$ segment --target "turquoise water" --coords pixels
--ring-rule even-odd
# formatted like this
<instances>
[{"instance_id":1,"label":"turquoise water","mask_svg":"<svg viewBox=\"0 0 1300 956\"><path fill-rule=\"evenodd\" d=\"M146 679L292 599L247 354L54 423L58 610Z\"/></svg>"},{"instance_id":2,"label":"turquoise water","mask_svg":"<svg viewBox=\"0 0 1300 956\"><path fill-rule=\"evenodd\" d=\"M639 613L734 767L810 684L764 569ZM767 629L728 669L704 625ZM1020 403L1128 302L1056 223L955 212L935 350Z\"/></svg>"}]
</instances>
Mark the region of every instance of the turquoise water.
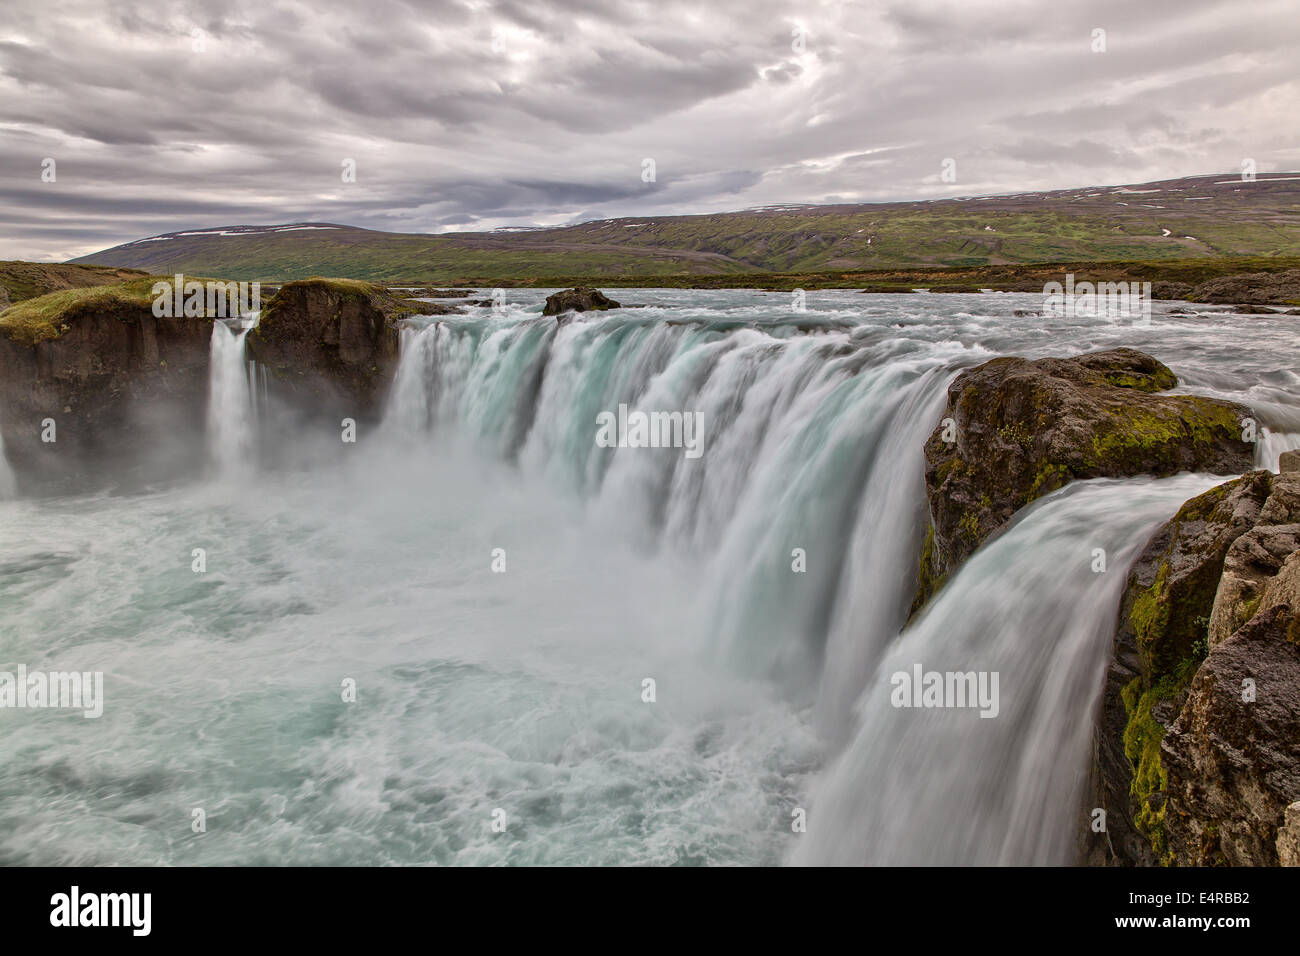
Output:
<instances>
[{"instance_id":1,"label":"turquoise water","mask_svg":"<svg viewBox=\"0 0 1300 956\"><path fill-rule=\"evenodd\" d=\"M1068 750L1094 696L1105 651L1096 637L1117 596L1114 587L1084 594L1068 573L1016 588L982 563L901 640L924 514L920 445L937 420L953 375L998 354L1064 354L1121 344L1146 349L1179 372L1185 389L1251 402L1266 427L1261 463L1300 443L1300 373L1294 328L1283 319L1161 316L1143 330L1095 320L1012 317L1037 296L808 294L809 312L792 314L785 294L620 289L613 297L648 307L557 324L538 315L543 292L511 290L509 307L409 331L385 421L348 446L325 434L274 433L226 380L220 399L254 436L220 436L249 459L202 482L125 494L0 501L0 668L103 670L107 703L100 720L58 710L0 710L0 863L280 864L749 864L873 858L1055 862L1064 851L1052 811L1077 785L1077 758L1042 793L1035 775L1007 775L1005 799L1032 840L999 839L1000 817L944 775L975 781L977 765L1036 766L1014 706L995 722L1000 734L965 741L966 727L893 726L908 712L878 713L879 672L914 647L984 649L1005 669L1032 656L1038 683L1069 672L1069 719L1032 746ZM1115 492L1085 489L1048 499L1018 526L1019 568L1055 560L1087 500L1086 522L1117 551L1132 548L1205 479L1181 478ZM691 461L678 449L597 448L594 416L617 405L702 412L705 454ZM999 615L1034 622L1033 608L1089 615L1066 662L1021 654L1035 627L989 628L992 599ZM924 822L963 811L979 822L961 835ZM941 787L962 805L916 800ZM795 810L808 810L809 833L792 832ZM277 447L275 467L257 459L257 445ZM793 549L805 552L807 572L791 572ZM910 834L902 844L882 843L882 829ZM205 549L206 571L193 571L194 549Z\"/></svg>"}]
</instances>

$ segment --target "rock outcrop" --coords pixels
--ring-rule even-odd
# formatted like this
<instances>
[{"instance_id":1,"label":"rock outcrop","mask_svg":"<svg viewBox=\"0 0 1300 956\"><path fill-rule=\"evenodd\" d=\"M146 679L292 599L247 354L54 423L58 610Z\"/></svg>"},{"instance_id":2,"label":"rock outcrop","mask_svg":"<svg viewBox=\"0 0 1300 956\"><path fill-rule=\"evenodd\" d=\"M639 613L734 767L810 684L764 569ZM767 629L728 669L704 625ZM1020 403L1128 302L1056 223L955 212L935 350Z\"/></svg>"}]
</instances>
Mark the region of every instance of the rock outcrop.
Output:
<instances>
[{"instance_id":1,"label":"rock outcrop","mask_svg":"<svg viewBox=\"0 0 1300 956\"><path fill-rule=\"evenodd\" d=\"M1287 638L1300 620L1300 606L1276 604L1259 611L1205 658L1190 686L1186 705L1161 742L1161 758L1168 779L1164 823L1168 862L1180 865L1278 865L1277 841L1287 806L1300 797L1300 647Z\"/></svg>"},{"instance_id":2,"label":"rock outcrop","mask_svg":"<svg viewBox=\"0 0 1300 956\"><path fill-rule=\"evenodd\" d=\"M458 311L450 307L398 298L381 287L360 281L315 278L285 283L263 311L258 326L249 332L246 346L249 357L268 370L276 395L313 414L335 413L360 419L376 417L398 362L400 320L413 314L441 314Z\"/></svg>"},{"instance_id":3,"label":"rock outcrop","mask_svg":"<svg viewBox=\"0 0 1300 956\"><path fill-rule=\"evenodd\" d=\"M1212 279L1199 284L1187 297L1199 302L1225 304L1237 303L1263 305L1269 304L1282 305L1300 301L1300 270L1292 269L1287 271L1253 273Z\"/></svg>"},{"instance_id":4,"label":"rock outcrop","mask_svg":"<svg viewBox=\"0 0 1300 956\"><path fill-rule=\"evenodd\" d=\"M1093 835L1086 855L1092 862L1126 864L1276 864L1284 809L1300 797L1300 606L1300 473L1255 471L1193 498L1151 538L1129 573L1095 733L1092 806L1107 809L1108 833Z\"/></svg>"},{"instance_id":5,"label":"rock outcrop","mask_svg":"<svg viewBox=\"0 0 1300 956\"><path fill-rule=\"evenodd\" d=\"M151 277L116 286L64 291L18 303L0 315L0 422L6 455L24 494L56 493L106 485L135 474L155 481L189 471L201 450L212 322L204 317L157 318L152 313Z\"/></svg>"},{"instance_id":6,"label":"rock outcrop","mask_svg":"<svg viewBox=\"0 0 1300 956\"><path fill-rule=\"evenodd\" d=\"M1285 812L1284 822L1279 831L1276 847L1279 859L1279 864L1283 866L1300 866L1300 801L1288 806Z\"/></svg>"},{"instance_id":7,"label":"rock outcrop","mask_svg":"<svg viewBox=\"0 0 1300 956\"><path fill-rule=\"evenodd\" d=\"M158 317L153 314L154 286L172 277L146 277L116 284L63 290L22 301L0 313L0 423L6 456L24 494L69 492L124 482L159 481L192 474L204 467L206 420L213 318L206 315ZM273 397L315 415L338 412L358 418L374 416L397 363L399 320L414 313L437 314L459 311L456 307L398 299L368 284L343 280L310 280L285 284L265 308L261 326L247 338L248 353L271 372Z\"/></svg>"},{"instance_id":8,"label":"rock outcrop","mask_svg":"<svg viewBox=\"0 0 1300 956\"><path fill-rule=\"evenodd\" d=\"M1130 349L1117 349L1066 359L998 358L960 375L950 387L945 416L926 443L926 482L931 525L922 552L916 597L912 607L914 614L976 548L1003 528L1018 509L1075 479L1145 475L1166 476L1186 469L1236 475L1251 467L1254 446L1242 439L1243 421L1250 411L1237 404L1202 397L1158 395L1176 384L1175 374L1152 357Z\"/></svg>"},{"instance_id":9,"label":"rock outcrop","mask_svg":"<svg viewBox=\"0 0 1300 956\"><path fill-rule=\"evenodd\" d=\"M600 311L622 307L619 303L605 296L601 291L586 287L577 287L552 294L547 297L542 314L546 316L558 315L568 312Z\"/></svg>"}]
</instances>

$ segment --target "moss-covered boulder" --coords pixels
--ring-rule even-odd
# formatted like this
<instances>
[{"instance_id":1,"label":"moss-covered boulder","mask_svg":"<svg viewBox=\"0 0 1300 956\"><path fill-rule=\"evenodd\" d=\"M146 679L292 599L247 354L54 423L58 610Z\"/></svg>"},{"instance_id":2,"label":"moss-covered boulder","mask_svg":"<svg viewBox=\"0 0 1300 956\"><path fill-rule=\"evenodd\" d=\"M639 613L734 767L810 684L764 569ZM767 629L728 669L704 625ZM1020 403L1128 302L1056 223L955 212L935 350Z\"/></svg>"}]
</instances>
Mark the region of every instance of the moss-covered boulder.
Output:
<instances>
[{"instance_id":1,"label":"moss-covered boulder","mask_svg":"<svg viewBox=\"0 0 1300 956\"><path fill-rule=\"evenodd\" d=\"M1272 653L1267 646L1285 637L1295 625L1293 584L1288 570L1291 555L1278 555L1278 543L1290 539L1300 515L1300 474L1277 475L1257 470L1189 500L1151 538L1129 571L1094 737L1093 790L1089 805L1107 810L1107 832L1091 835L1087 855L1094 862L1131 864L1207 862L1189 849L1216 826L1206 806L1228 806L1235 798L1221 795L1233 788L1220 785L1220 796L1201 802L1192 794L1200 785L1191 779L1212 765L1228 766L1238 757L1215 755L1223 741L1211 715L1224 712L1224 702L1205 703L1206 695L1222 694L1229 661L1247 658L1259 662ZM1277 606L1285 609L1263 631L1253 631L1224 656L1219 655L1260 612ZM1170 729L1188 713L1189 697L1203 700L1188 721L1178 760L1169 761ZM1261 777L1273 772L1263 759L1236 763L1238 773ZM1215 621L1232 622L1232 635L1213 642L1211 636ZM1234 718L1243 734L1245 717L1275 721L1262 708ZM1279 700L1300 691L1300 683L1289 691L1277 690ZM1186 835L1196 819L1202 821L1195 837ZM1256 781L1241 784L1252 791L1262 785ZM1280 811L1277 796L1268 812ZM1205 685L1202 676L1220 674ZM1246 584L1232 584L1238 574Z\"/></svg>"},{"instance_id":2,"label":"moss-covered boulder","mask_svg":"<svg viewBox=\"0 0 1300 956\"><path fill-rule=\"evenodd\" d=\"M919 609L965 559L1025 505L1075 479L1145 475L1167 476L1186 469L1236 475L1251 467L1254 447L1241 437L1249 410L1238 404L1203 397L1160 395L1177 384L1173 372L1150 356L1131 349L1116 349L1065 359L998 358L960 375L949 389L945 416L926 443L926 482L931 524L923 552L913 613Z\"/></svg>"},{"instance_id":3,"label":"moss-covered boulder","mask_svg":"<svg viewBox=\"0 0 1300 956\"><path fill-rule=\"evenodd\" d=\"M246 344L248 356L269 372L276 395L305 410L363 418L376 417L397 365L401 320L416 314L443 314L460 311L452 307L400 298L378 285L355 280L316 278L285 283L263 310L257 327L248 333Z\"/></svg>"}]
</instances>

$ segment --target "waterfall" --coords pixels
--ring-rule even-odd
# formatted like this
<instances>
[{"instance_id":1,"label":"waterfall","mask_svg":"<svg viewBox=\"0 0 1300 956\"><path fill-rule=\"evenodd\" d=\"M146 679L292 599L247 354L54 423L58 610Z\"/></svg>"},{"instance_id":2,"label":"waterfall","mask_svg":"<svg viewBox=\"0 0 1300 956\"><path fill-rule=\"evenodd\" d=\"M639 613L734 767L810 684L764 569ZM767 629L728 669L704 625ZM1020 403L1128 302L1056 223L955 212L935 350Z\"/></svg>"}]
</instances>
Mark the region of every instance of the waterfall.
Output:
<instances>
[{"instance_id":1,"label":"waterfall","mask_svg":"<svg viewBox=\"0 0 1300 956\"><path fill-rule=\"evenodd\" d=\"M211 341L209 378L208 441L210 459L220 473L234 473L247 469L253 460L255 440L255 408L258 377L251 375L245 357L245 339L250 329L256 327L260 313L251 313L234 320L214 320Z\"/></svg>"},{"instance_id":2,"label":"waterfall","mask_svg":"<svg viewBox=\"0 0 1300 956\"><path fill-rule=\"evenodd\" d=\"M68 644L66 607L97 634L85 667L113 664L115 704L90 736L52 719L21 722L34 761L0 761L0 856L24 864L222 865L281 861L323 865L752 865L840 863L1066 863L1090 820L1083 799L1090 737L1128 564L1154 527L1221 476L1074 483L1034 503L962 565L915 620L906 621L927 520L924 442L943 416L947 389L962 370L1010 353L1035 358L1131 344L1169 363L1187 391L1245 402L1258 418L1266 463L1300 436L1300 375L1273 328L1247 316L1159 321L1146 330L1082 319L1051 323L1036 296L869 295L828 289L797 315L781 293L663 289L616 296L645 306L555 320L532 305L408 319L382 423L340 456L334 421L311 422L266 406L266 371L247 361L244 321L211 329L211 457L229 477L126 494L34 498L2 506L9 656L38 662ZM213 791L229 795L223 841L171 841L167 814L121 828L121 793L145 793L161 808L199 806ZM598 415L699 413L703 451L601 440ZM985 709L897 707L895 676L917 670L985 679ZM142 539L221 545L206 578L177 565L177 548L139 548ZM354 679L369 704L338 710L339 675ZM277 466L257 472L257 494L246 494L256 451L274 448ZM508 840L484 824L498 806L510 816ZM257 680L231 690L231 658ZM267 751L268 720L285 731Z\"/></svg>"},{"instance_id":3,"label":"waterfall","mask_svg":"<svg viewBox=\"0 0 1300 956\"><path fill-rule=\"evenodd\" d=\"M621 316L563 325L530 317L514 323L459 320L407 331L383 427L391 434L431 433L466 437L491 454L510 458L586 503L592 522L653 551L699 559L702 571L699 593L710 651L743 673L779 680L789 691L817 705L817 721L830 736L847 735L852 702L878 656L902 625L912 596L924 515L922 444L938 419L955 366L983 357L952 342L928 347L862 330L829 329L825 334L791 335L788 328L649 321ZM594 442L596 415L622 403L641 410L698 410L705 425L704 455L692 460L676 449L600 448ZM800 552L807 570L792 570Z\"/></svg>"},{"instance_id":4,"label":"waterfall","mask_svg":"<svg viewBox=\"0 0 1300 956\"><path fill-rule=\"evenodd\" d=\"M1092 714L1103 680L1127 568L1154 529L1186 500L1223 480L1217 476L1186 475L1164 480L1093 481L1073 484L1025 509L1006 532L968 559L924 613L892 646L861 695L857 733L813 795L808 832L795 854L794 862L810 864L1066 864L1080 832ZM891 681L895 673L912 673L918 665L926 671L998 673L998 714L989 720L970 708L894 707ZM1105 571L1094 571L1097 547L1105 550Z\"/></svg>"},{"instance_id":5,"label":"waterfall","mask_svg":"<svg viewBox=\"0 0 1300 956\"><path fill-rule=\"evenodd\" d=\"M774 682L812 721L830 757L810 798L809 826L792 860L799 863L1066 863L1075 848L1091 727L1127 567L1150 533L1188 498L1223 479L1203 476L1076 483L1034 504L955 573L927 610L905 630L925 525L924 442L942 415L948 386L959 371L1000 353L924 325L903 335L875 324L805 326L788 322L664 319L650 309L563 324L529 315L449 320L407 331L383 428L392 436L462 441L508 461L580 503L587 521L663 561L697 568L696 610L701 653L753 680ZM705 426L704 455L691 460L678 449L601 447L594 440L597 416L622 404L634 409L699 411ZM992 720L969 710L894 708L890 677L918 665L928 671L1000 674L1000 713ZM1266 437L1259 455L1272 462L1293 436ZM1107 572L1091 571L1097 547L1105 551Z\"/></svg>"},{"instance_id":6,"label":"waterfall","mask_svg":"<svg viewBox=\"0 0 1300 956\"><path fill-rule=\"evenodd\" d=\"M12 469L7 460L5 453L3 434L0 432L0 500L7 500L14 497L16 493L16 481Z\"/></svg>"}]
</instances>

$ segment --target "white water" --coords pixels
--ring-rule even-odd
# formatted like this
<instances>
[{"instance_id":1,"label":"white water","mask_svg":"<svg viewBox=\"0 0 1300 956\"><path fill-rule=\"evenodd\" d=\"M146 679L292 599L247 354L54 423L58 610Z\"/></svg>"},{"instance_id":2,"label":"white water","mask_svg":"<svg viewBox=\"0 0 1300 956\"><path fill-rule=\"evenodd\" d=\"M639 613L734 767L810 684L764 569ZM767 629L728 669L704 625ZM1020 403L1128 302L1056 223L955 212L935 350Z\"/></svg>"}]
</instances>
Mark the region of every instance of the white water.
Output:
<instances>
[{"instance_id":1,"label":"white water","mask_svg":"<svg viewBox=\"0 0 1300 956\"><path fill-rule=\"evenodd\" d=\"M208 435L209 455L218 472L226 474L247 472L251 465L256 438L254 429L256 392L245 355L245 342L248 332L257 325L259 313L252 313L237 320L214 321L211 346L208 416Z\"/></svg>"},{"instance_id":2,"label":"white water","mask_svg":"<svg viewBox=\"0 0 1300 956\"><path fill-rule=\"evenodd\" d=\"M16 480L14 474L5 454L3 435L0 433L0 500L6 500L14 497L16 490Z\"/></svg>"},{"instance_id":3,"label":"white water","mask_svg":"<svg viewBox=\"0 0 1300 956\"><path fill-rule=\"evenodd\" d=\"M784 860L1058 861L1073 837L1079 734L1087 730L1125 556L1207 478L1091 485L1052 496L954 578L924 618L898 637L912 590L924 511L921 444L939 418L945 386L958 371L999 354L1068 354L1122 344L1148 350L1175 368L1187 390L1251 403L1270 432L1260 460L1300 443L1300 378L1294 328L1283 319L1158 317L1144 330L1083 319L1014 318L1034 297L811 293L809 313L790 314L784 294L623 290L616 298L651 306L559 325L537 317L542 291L500 316L463 316L408 333L384 425L331 466L254 473L255 487L217 482L139 495L8 502L0 512L0 661L107 671L108 704L98 722L51 712L0 712L0 862L599 863L772 863ZM902 659L939 669L1003 667L1005 703L998 719L880 708L880 676ZM674 449L596 448L595 414L623 402L644 410L693 409L705 414L705 455L693 461ZM214 458L246 463L256 429L240 337L214 334ZM1094 545L1110 548L1111 573L1079 578ZM190 833L191 808L208 809L209 834ZM808 834L790 832L793 808L810 809ZM193 548L207 548L208 572L190 571ZM507 810L507 833L490 831L493 809ZM341 703L343 679L357 681L357 703ZM806 551L807 573L790 572L794 548ZM507 571L492 573L493 548L505 549ZM656 680L657 701L642 701L644 679ZM285 448L306 436L272 435Z\"/></svg>"},{"instance_id":4,"label":"white water","mask_svg":"<svg viewBox=\"0 0 1300 956\"><path fill-rule=\"evenodd\" d=\"M971 557L919 620L896 641L861 695L857 736L814 791L809 829L794 856L796 862L821 864L974 865L1069 863L1079 832L1094 705L1105 669L1127 568L1153 530L1186 500L1222 481L1218 476L1182 476L1162 481L1080 482L1029 507L1010 529ZM891 703L891 675L911 672L918 663L926 672L998 672L1000 709L996 717L984 718L975 709L897 708ZM1105 549L1108 571L1093 571L1093 548Z\"/></svg>"}]
</instances>

